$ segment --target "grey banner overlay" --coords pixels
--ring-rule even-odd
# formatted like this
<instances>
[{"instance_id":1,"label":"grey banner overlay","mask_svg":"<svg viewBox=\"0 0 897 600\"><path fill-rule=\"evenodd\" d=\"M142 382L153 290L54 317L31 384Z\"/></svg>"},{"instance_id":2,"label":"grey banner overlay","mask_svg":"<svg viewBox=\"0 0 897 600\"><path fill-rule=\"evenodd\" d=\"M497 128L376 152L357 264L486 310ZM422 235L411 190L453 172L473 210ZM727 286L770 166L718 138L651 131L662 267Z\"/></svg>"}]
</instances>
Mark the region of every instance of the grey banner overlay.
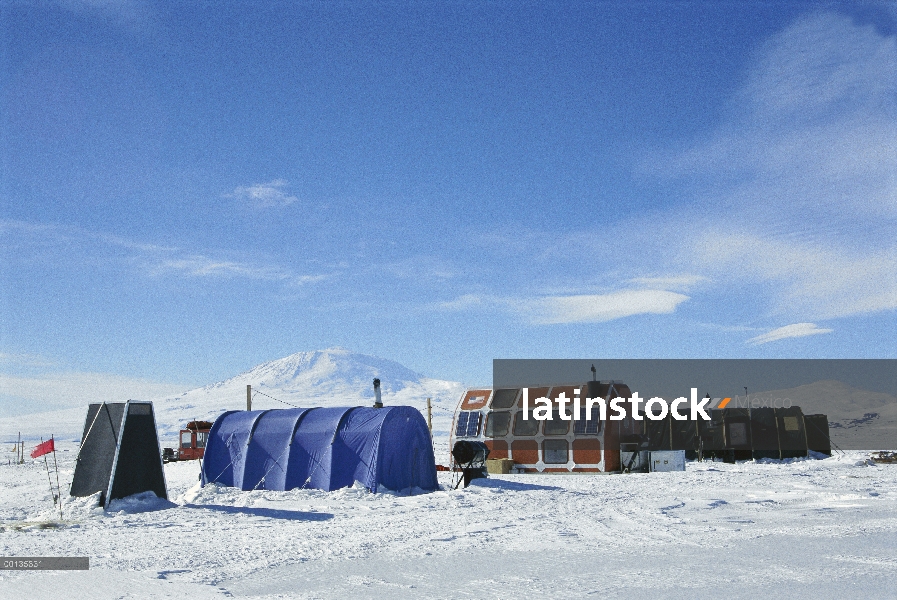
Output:
<instances>
[{"instance_id":1,"label":"grey banner overlay","mask_svg":"<svg viewBox=\"0 0 897 600\"><path fill-rule=\"evenodd\" d=\"M493 364L493 388L535 387L566 384L581 384L592 379L591 365L595 366L597 379L622 381L642 398L661 397L669 402L680 396L688 397L692 387L697 388L699 398L709 394L711 398L732 397L731 408L799 406L804 414L825 414L828 418L832 443L845 450L897 450L897 359L494 359Z\"/></svg>"},{"instance_id":2,"label":"grey banner overlay","mask_svg":"<svg viewBox=\"0 0 897 600\"><path fill-rule=\"evenodd\" d=\"M0 571L7 570L89 570L89 557L0 557Z\"/></svg>"}]
</instances>

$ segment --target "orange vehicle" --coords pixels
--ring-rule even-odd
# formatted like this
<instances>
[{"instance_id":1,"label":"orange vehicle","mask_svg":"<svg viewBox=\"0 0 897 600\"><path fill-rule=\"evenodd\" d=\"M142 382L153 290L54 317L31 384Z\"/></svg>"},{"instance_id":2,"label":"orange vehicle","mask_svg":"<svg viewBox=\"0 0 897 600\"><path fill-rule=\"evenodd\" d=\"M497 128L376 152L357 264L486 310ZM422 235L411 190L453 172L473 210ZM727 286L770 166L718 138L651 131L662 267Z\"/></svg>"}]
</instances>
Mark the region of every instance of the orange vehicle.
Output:
<instances>
[{"instance_id":1,"label":"orange vehicle","mask_svg":"<svg viewBox=\"0 0 897 600\"><path fill-rule=\"evenodd\" d=\"M163 460L167 462L203 459L205 449L212 423L205 421L192 421L186 424L186 428L180 431L178 449L165 448L163 452Z\"/></svg>"}]
</instances>

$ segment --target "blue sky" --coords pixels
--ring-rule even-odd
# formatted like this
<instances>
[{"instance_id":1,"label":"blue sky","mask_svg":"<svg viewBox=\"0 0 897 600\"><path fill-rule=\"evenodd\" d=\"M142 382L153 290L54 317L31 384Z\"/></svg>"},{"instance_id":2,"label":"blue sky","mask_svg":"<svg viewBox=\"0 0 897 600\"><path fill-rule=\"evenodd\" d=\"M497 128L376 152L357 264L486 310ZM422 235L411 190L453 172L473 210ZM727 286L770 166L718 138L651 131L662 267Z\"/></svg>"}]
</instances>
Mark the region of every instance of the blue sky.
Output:
<instances>
[{"instance_id":1,"label":"blue sky","mask_svg":"<svg viewBox=\"0 0 897 600\"><path fill-rule=\"evenodd\" d=\"M0 412L21 405L60 406L83 390L127 390L133 398L211 383L292 352L338 346L395 360L431 377L488 383L493 358L896 357L897 335L897 12L893 3L418 2L172 3L99 0L36 2L0 2L0 384Z\"/></svg>"}]
</instances>

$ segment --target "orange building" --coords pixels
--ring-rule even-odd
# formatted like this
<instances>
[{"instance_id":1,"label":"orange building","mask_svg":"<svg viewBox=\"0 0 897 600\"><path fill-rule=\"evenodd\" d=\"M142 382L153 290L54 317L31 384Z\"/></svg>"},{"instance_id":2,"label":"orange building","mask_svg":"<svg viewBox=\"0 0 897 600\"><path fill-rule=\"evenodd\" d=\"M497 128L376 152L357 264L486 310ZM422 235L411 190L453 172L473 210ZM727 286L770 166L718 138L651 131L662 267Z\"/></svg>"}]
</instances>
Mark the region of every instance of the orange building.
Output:
<instances>
[{"instance_id":1,"label":"orange building","mask_svg":"<svg viewBox=\"0 0 897 600\"><path fill-rule=\"evenodd\" d=\"M491 389L487 388L470 389L463 394L455 411L450 444L460 439L483 441L490 450L489 459L507 458L513 460L518 472L611 472L620 470L619 442L631 434L643 434L643 422L627 418L621 421L601 420L598 407L594 405L587 420L585 413L586 398L602 398L606 403L615 398L630 398L632 392L624 383L617 381L603 382L592 381L581 385L565 385L528 388L529 416L524 419L522 388ZM556 400L562 392L571 400L578 391L583 409L581 420L561 420ZM553 418L541 421L535 419L532 414L536 398L548 397L554 405ZM572 403L568 403L566 413L572 413Z\"/></svg>"}]
</instances>

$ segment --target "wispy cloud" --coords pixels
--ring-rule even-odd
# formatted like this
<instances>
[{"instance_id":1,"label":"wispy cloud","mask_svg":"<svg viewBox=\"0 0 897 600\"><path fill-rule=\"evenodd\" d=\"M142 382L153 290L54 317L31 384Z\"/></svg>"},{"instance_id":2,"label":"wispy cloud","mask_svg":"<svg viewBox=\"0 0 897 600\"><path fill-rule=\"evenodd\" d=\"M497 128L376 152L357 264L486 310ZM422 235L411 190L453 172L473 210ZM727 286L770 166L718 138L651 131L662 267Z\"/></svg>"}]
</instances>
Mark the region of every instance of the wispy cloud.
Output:
<instances>
[{"instance_id":1,"label":"wispy cloud","mask_svg":"<svg viewBox=\"0 0 897 600\"><path fill-rule=\"evenodd\" d=\"M668 314L674 312L679 305L690 298L685 295L665 290L644 289L640 290L622 290L604 294L549 295L533 298L500 297L491 295L465 294L450 301L439 303L437 309L457 311L496 309L513 314L533 324L542 325L604 322L642 314Z\"/></svg>"},{"instance_id":2,"label":"wispy cloud","mask_svg":"<svg viewBox=\"0 0 897 600\"><path fill-rule=\"evenodd\" d=\"M401 279L414 279L418 280L427 279L445 280L455 278L458 274L458 270L447 261L433 256L421 256L408 257L401 260L380 264L371 264L370 269L377 272L387 273Z\"/></svg>"},{"instance_id":3,"label":"wispy cloud","mask_svg":"<svg viewBox=\"0 0 897 600\"><path fill-rule=\"evenodd\" d=\"M4 248L11 252L15 250L22 255L21 248L42 247L47 254L46 260L58 261L61 252L68 261L76 260L77 253L68 252L70 248L76 247L80 253L89 254L97 250L103 254L103 264L109 264L118 260L152 277L162 277L173 274L179 277L213 280L239 278L266 281L275 281L290 285L301 286L323 281L334 276L330 273L300 273L275 263L206 253L199 253L175 246L155 244L138 241L111 234L94 232L75 227L37 224L14 221L0 221L0 232ZM31 260L35 259L36 253L23 253Z\"/></svg>"},{"instance_id":4,"label":"wispy cloud","mask_svg":"<svg viewBox=\"0 0 897 600\"><path fill-rule=\"evenodd\" d=\"M300 201L296 196L290 195L285 191L288 186L288 182L282 179L276 179L270 182L235 188L233 192L224 196L231 197L245 201L258 208L283 207Z\"/></svg>"},{"instance_id":5,"label":"wispy cloud","mask_svg":"<svg viewBox=\"0 0 897 600\"><path fill-rule=\"evenodd\" d=\"M641 314L669 314L674 312L679 304L689 299L686 295L664 290L624 290L607 294L562 296L548 297L525 301L519 305L521 312L529 317L535 324L593 323L608 321Z\"/></svg>"},{"instance_id":6,"label":"wispy cloud","mask_svg":"<svg viewBox=\"0 0 897 600\"><path fill-rule=\"evenodd\" d=\"M772 128L778 127L781 123L818 122L819 116L841 118L846 114L881 110L883 102L893 102L892 95L896 85L894 78L882 77L882 73L893 73L897 67L894 38L882 36L872 25L858 26L845 17L834 13L817 13L799 19L780 35L772 37L762 47L757 65L743 91L753 118Z\"/></svg>"},{"instance_id":7,"label":"wispy cloud","mask_svg":"<svg viewBox=\"0 0 897 600\"><path fill-rule=\"evenodd\" d=\"M643 277L630 279L625 282L637 286L650 288L654 289L658 288L668 290L672 289L677 290L688 290L700 283L709 281L708 277L701 275L692 275L665 276L659 277Z\"/></svg>"},{"instance_id":8,"label":"wispy cloud","mask_svg":"<svg viewBox=\"0 0 897 600\"><path fill-rule=\"evenodd\" d=\"M716 317L737 329L732 317L748 320L773 316L795 322L851 317L897 310L897 119L897 79L880 75L897 71L897 38L860 26L841 16L821 14L803 19L786 28L758 50L746 85L733 99L727 117L713 133L684 150L653 156L642 165L643 173L675 180L692 202L663 212L631 217L615 226L628 234L624 252L618 241L590 231L572 235L562 243L544 241L531 245L557 249L551 260L583 272L592 264L605 266L604 276L640 290L657 290L657 297L642 291L630 302L616 302L625 296L600 297L572 294L534 304L543 311L533 320L546 323L625 316L629 304L635 313L671 313L682 303L671 293L687 294L702 321ZM803 335L828 332L803 326L782 331ZM571 260L565 248L579 248L582 254ZM751 344L772 342L759 335Z\"/></svg>"},{"instance_id":9,"label":"wispy cloud","mask_svg":"<svg viewBox=\"0 0 897 600\"><path fill-rule=\"evenodd\" d=\"M480 307L487 303L492 304L496 303L495 299L487 298L477 294L465 294L450 301L441 302L436 305L438 309L454 311L466 310L475 307Z\"/></svg>"},{"instance_id":10,"label":"wispy cloud","mask_svg":"<svg viewBox=\"0 0 897 600\"><path fill-rule=\"evenodd\" d=\"M883 35L870 26L858 26L849 19L835 14L815 14L795 22L759 48L745 87L734 98L728 119L704 141L670 156L655 156L644 165L645 172L693 183L696 203L653 223L640 223L654 234L653 258L667 271L681 270L709 278L701 291L751 290L751 302L765 304L761 314L786 316L798 320L837 318L897 310L897 154L897 78L881 76L897 72L897 35ZM676 227L693 232L687 239L675 239ZM643 286L648 280L632 280Z\"/></svg>"},{"instance_id":11,"label":"wispy cloud","mask_svg":"<svg viewBox=\"0 0 897 600\"><path fill-rule=\"evenodd\" d=\"M827 319L897 309L897 248L863 251L828 246L814 242L794 241L748 234L731 234L717 233L696 245L696 258L721 278L727 273L735 273L743 283L753 285L762 284L760 291L768 291L772 297L770 313L789 315L801 314L812 318Z\"/></svg>"},{"instance_id":12,"label":"wispy cloud","mask_svg":"<svg viewBox=\"0 0 897 600\"><path fill-rule=\"evenodd\" d=\"M271 266L217 259L199 255L192 255L179 258L158 261L151 266L151 271L156 275L163 275L168 272L175 272L185 276L202 278L206 277L215 278L240 278L264 281L278 281L298 286L320 282L332 276L328 275L303 275L297 274L287 269Z\"/></svg>"},{"instance_id":13,"label":"wispy cloud","mask_svg":"<svg viewBox=\"0 0 897 600\"><path fill-rule=\"evenodd\" d=\"M168 259L162 259L151 263L151 269L154 275L160 275L170 271L193 277L237 277L267 280L288 278L290 274L279 269L226 260L217 259L201 255L191 255Z\"/></svg>"},{"instance_id":14,"label":"wispy cloud","mask_svg":"<svg viewBox=\"0 0 897 600\"><path fill-rule=\"evenodd\" d=\"M716 323L694 322L695 325L702 328L727 333L738 332L742 333L761 331L764 328L741 325L727 325Z\"/></svg>"},{"instance_id":15,"label":"wispy cloud","mask_svg":"<svg viewBox=\"0 0 897 600\"><path fill-rule=\"evenodd\" d=\"M738 176L728 198L720 198L728 208L750 208L755 216L759 210L813 218L833 209L842 213L848 205L863 215L880 214L897 215L897 204L893 200L897 185L897 79L881 74L897 72L897 36L883 36L870 26L862 27L841 16L822 13L803 18L775 36L759 49L747 83L733 100L730 117L707 140L673 156L657 157L645 164L646 170L673 177L711 176L713 181L733 181L726 176Z\"/></svg>"},{"instance_id":16,"label":"wispy cloud","mask_svg":"<svg viewBox=\"0 0 897 600\"><path fill-rule=\"evenodd\" d=\"M759 345L783 339L803 337L813 335L824 334L833 332L833 329L821 328L813 323L797 323L777 328L766 333L747 340L747 343L754 345Z\"/></svg>"}]
</instances>

